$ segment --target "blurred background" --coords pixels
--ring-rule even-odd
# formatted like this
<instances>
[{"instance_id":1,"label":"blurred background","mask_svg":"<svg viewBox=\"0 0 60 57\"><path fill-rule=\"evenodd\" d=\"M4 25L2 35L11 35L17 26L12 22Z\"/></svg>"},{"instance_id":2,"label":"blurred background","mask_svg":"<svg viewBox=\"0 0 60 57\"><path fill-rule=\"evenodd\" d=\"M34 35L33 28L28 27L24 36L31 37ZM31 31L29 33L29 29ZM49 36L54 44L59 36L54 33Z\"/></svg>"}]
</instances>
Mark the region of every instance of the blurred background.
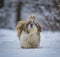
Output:
<instances>
[{"instance_id":1,"label":"blurred background","mask_svg":"<svg viewBox=\"0 0 60 57\"><path fill-rule=\"evenodd\" d=\"M60 30L60 0L0 0L0 28L6 28L11 29L15 29L16 25L19 20L24 20L28 19L28 16L33 13L34 13L38 21L39 21L42 28L42 30L49 30L53 31Z\"/></svg>"},{"instance_id":2,"label":"blurred background","mask_svg":"<svg viewBox=\"0 0 60 57\"><path fill-rule=\"evenodd\" d=\"M60 57L60 0L0 0L0 57ZM41 41L39 47L40 45L40 48L30 49L21 49L20 46L20 41L18 39L17 35L17 31L15 29L17 28L15 28L17 24L17 22L21 20L25 20L28 19L28 18L32 13L35 14L36 18L39 22L41 26L42 30L41 34L40 32L41 37Z\"/></svg>"}]
</instances>

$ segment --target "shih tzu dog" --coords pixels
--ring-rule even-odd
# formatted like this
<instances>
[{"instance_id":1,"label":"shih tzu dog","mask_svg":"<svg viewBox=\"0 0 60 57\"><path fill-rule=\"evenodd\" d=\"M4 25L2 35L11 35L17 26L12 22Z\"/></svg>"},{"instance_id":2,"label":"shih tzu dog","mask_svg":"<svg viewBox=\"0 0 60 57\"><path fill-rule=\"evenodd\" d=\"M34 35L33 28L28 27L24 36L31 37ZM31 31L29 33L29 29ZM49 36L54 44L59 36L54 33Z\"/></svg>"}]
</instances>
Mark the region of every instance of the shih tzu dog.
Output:
<instances>
[{"instance_id":1,"label":"shih tzu dog","mask_svg":"<svg viewBox=\"0 0 60 57\"><path fill-rule=\"evenodd\" d=\"M16 28L18 32L18 37L20 41L21 48L35 48L39 47L40 41L40 37L41 27L35 17L36 16L32 14L29 18L28 20L24 21L19 21L16 27Z\"/></svg>"}]
</instances>

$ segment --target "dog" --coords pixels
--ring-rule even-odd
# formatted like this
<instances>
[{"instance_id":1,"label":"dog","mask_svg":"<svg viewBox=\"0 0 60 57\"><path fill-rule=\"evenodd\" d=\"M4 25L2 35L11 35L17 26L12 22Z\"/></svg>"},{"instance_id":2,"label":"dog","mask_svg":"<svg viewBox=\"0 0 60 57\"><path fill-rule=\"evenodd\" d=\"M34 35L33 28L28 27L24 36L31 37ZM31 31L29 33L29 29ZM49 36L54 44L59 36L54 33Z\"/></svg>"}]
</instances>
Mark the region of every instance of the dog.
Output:
<instances>
[{"instance_id":1,"label":"dog","mask_svg":"<svg viewBox=\"0 0 60 57\"><path fill-rule=\"evenodd\" d=\"M35 48L39 47L40 41L40 37L41 27L37 20L36 19L35 15L30 15L29 19L28 19L25 21L19 21L16 27L16 28L18 32L18 37L20 41L21 48Z\"/></svg>"}]
</instances>

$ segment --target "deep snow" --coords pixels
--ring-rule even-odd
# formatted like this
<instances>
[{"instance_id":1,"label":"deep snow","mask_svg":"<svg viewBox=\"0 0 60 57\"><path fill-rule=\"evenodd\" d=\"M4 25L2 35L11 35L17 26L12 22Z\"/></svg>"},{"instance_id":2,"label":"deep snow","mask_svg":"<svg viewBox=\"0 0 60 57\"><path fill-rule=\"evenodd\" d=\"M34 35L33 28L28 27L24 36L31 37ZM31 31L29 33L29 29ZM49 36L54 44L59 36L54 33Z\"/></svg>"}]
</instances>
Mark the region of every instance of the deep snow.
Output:
<instances>
[{"instance_id":1,"label":"deep snow","mask_svg":"<svg viewBox=\"0 0 60 57\"><path fill-rule=\"evenodd\" d=\"M46 31L42 31L41 34L41 39L40 48L30 49L24 49L20 48L19 39L18 41L17 35L17 31L13 30L1 29L0 30L0 57L60 57L60 32L56 32Z\"/></svg>"}]
</instances>

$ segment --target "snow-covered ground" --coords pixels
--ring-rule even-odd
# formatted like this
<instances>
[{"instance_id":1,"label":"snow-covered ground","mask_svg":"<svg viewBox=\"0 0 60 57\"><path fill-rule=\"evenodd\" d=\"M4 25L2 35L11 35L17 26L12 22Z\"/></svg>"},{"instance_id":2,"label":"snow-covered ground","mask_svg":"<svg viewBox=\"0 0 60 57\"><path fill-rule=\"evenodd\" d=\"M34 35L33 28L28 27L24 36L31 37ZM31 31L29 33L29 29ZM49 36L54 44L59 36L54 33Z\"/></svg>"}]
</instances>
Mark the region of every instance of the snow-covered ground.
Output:
<instances>
[{"instance_id":1,"label":"snow-covered ground","mask_svg":"<svg viewBox=\"0 0 60 57\"><path fill-rule=\"evenodd\" d=\"M19 39L18 41L17 35L17 31L13 30L1 29L0 30L0 57L60 57L60 32L55 32L47 31L41 32L41 39L40 48L30 49L24 49L20 48Z\"/></svg>"}]
</instances>

